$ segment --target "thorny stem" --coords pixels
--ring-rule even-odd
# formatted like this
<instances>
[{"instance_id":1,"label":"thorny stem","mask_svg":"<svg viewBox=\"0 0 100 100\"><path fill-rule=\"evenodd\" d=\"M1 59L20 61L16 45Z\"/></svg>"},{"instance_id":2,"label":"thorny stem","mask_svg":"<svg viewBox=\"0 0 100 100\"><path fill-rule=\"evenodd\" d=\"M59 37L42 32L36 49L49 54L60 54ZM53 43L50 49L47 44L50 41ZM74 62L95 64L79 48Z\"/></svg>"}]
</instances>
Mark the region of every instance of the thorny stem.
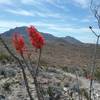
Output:
<instances>
[{"instance_id":1,"label":"thorny stem","mask_svg":"<svg viewBox=\"0 0 100 100\"><path fill-rule=\"evenodd\" d=\"M38 75L40 65L40 61L42 50L41 48L39 51L39 55L37 64L35 76L39 76Z\"/></svg>"},{"instance_id":2,"label":"thorny stem","mask_svg":"<svg viewBox=\"0 0 100 100\"><path fill-rule=\"evenodd\" d=\"M33 68L32 62L30 57L28 58L29 60L29 62L31 66L32 74L33 74L32 77L33 77L36 90L37 96L39 100L41 99L44 100L43 95L41 97L41 91L39 90L43 87L40 87L38 83L37 78L34 73L35 73L35 71L33 72L34 69Z\"/></svg>"},{"instance_id":3,"label":"thorny stem","mask_svg":"<svg viewBox=\"0 0 100 100\"><path fill-rule=\"evenodd\" d=\"M15 59L16 59L16 60L19 64L21 68L24 80L26 88L27 91L30 98L30 100L34 100L29 89L29 85L28 82L25 71L23 65L19 59L19 58L14 55L9 48L2 38L0 34L0 39L2 43L11 56Z\"/></svg>"},{"instance_id":4,"label":"thorny stem","mask_svg":"<svg viewBox=\"0 0 100 100\"><path fill-rule=\"evenodd\" d=\"M22 53L21 57L22 57L24 62L30 73L34 81L35 86L38 99L39 100L44 100L43 95L43 93L42 95L40 89L43 88L39 86L41 85L39 85L37 80L37 76L35 76L33 71L32 70L32 66L31 59L29 59L31 64L30 63L31 67L29 66ZM40 58L39 57L39 59L40 59Z\"/></svg>"},{"instance_id":5,"label":"thorny stem","mask_svg":"<svg viewBox=\"0 0 100 100\"><path fill-rule=\"evenodd\" d=\"M91 29L93 28L90 28L93 33L94 33L97 38L96 44L95 45L95 49L93 59L93 65L91 69L91 74L90 87L90 100L92 100L92 94L93 82L94 74L95 72L96 62L97 50L99 41L100 35L98 35Z\"/></svg>"},{"instance_id":6,"label":"thorny stem","mask_svg":"<svg viewBox=\"0 0 100 100\"><path fill-rule=\"evenodd\" d=\"M81 100L80 96L80 92L79 81L78 76L78 72L76 72L76 79L78 87L78 90L79 100Z\"/></svg>"},{"instance_id":7,"label":"thorny stem","mask_svg":"<svg viewBox=\"0 0 100 100\"><path fill-rule=\"evenodd\" d=\"M89 26L90 29L95 36L98 37L99 35L98 36L94 30L93 30L91 26Z\"/></svg>"},{"instance_id":8,"label":"thorny stem","mask_svg":"<svg viewBox=\"0 0 100 100\"><path fill-rule=\"evenodd\" d=\"M29 85L28 82L25 71L22 65L22 69L24 80L25 80L26 88L30 98L30 100L34 100L29 89Z\"/></svg>"},{"instance_id":9,"label":"thorny stem","mask_svg":"<svg viewBox=\"0 0 100 100\"><path fill-rule=\"evenodd\" d=\"M39 53L37 65L35 73L35 77L38 77L39 70L40 66L40 62L42 51L41 47L39 50ZM41 85L40 84L38 85L41 93L40 92L42 99L43 100L44 100L43 95L43 89Z\"/></svg>"},{"instance_id":10,"label":"thorny stem","mask_svg":"<svg viewBox=\"0 0 100 100\"><path fill-rule=\"evenodd\" d=\"M94 15L94 16L97 20L98 26L100 30L100 16L98 12L100 7L100 3L99 5L95 5L94 3L94 9L92 5L93 5L93 0L91 0L90 7L91 10Z\"/></svg>"},{"instance_id":11,"label":"thorny stem","mask_svg":"<svg viewBox=\"0 0 100 100\"><path fill-rule=\"evenodd\" d=\"M28 57L28 59L32 69L32 71L34 71L32 61L30 57Z\"/></svg>"}]
</instances>

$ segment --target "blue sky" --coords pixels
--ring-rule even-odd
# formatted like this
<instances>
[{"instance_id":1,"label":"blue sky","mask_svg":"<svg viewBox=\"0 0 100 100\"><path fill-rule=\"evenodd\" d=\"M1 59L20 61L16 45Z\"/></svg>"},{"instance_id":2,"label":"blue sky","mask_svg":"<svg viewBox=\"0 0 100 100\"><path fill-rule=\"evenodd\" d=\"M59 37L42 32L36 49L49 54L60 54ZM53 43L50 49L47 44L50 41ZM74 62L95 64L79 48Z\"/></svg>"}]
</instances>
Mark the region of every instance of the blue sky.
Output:
<instances>
[{"instance_id":1,"label":"blue sky","mask_svg":"<svg viewBox=\"0 0 100 100\"><path fill-rule=\"evenodd\" d=\"M88 25L94 26L94 30L98 32L97 22L90 10L89 7L89 5L90 1L88 0L0 0L0 31L1 33L15 27L32 25L36 26L36 27L39 31L52 34L59 37L70 36L74 37L79 40L83 42L85 42L94 43L96 39L94 35L91 32L88 27L90 26Z\"/></svg>"}]
</instances>

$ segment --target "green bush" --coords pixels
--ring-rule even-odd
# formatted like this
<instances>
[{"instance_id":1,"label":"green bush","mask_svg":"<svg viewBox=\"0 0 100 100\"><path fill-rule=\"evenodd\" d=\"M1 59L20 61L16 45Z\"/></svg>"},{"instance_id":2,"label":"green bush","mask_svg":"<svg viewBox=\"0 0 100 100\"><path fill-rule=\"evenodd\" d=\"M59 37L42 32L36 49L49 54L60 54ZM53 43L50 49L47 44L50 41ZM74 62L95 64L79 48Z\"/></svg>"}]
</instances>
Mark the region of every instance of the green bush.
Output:
<instances>
[{"instance_id":1,"label":"green bush","mask_svg":"<svg viewBox=\"0 0 100 100\"><path fill-rule=\"evenodd\" d=\"M5 60L9 61L10 60L10 56L4 53L0 53L0 61L4 61Z\"/></svg>"},{"instance_id":2,"label":"green bush","mask_svg":"<svg viewBox=\"0 0 100 100\"><path fill-rule=\"evenodd\" d=\"M95 76L98 81L100 81L100 68L98 68L95 72Z\"/></svg>"},{"instance_id":3,"label":"green bush","mask_svg":"<svg viewBox=\"0 0 100 100\"><path fill-rule=\"evenodd\" d=\"M11 91L10 87L10 83L5 83L3 87L4 90L7 91Z\"/></svg>"}]
</instances>

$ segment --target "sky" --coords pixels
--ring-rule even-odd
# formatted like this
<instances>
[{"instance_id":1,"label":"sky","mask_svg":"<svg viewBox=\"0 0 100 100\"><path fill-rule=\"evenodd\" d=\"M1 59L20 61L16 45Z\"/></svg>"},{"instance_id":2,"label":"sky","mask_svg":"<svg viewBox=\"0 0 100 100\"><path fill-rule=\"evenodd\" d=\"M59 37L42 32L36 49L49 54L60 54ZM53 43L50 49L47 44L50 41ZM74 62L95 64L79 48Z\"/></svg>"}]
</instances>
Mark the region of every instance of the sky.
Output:
<instances>
[{"instance_id":1,"label":"sky","mask_svg":"<svg viewBox=\"0 0 100 100\"><path fill-rule=\"evenodd\" d=\"M24 26L28 26L33 25L41 32L49 33L55 36L61 37L70 36L71 36L83 42L88 43L95 43L96 39L96 38L89 28L88 28L90 25L94 27L92 28L99 34L98 26L97 25L97 21L89 8L90 4L90 1L88 0L0 0L0 33L2 33L16 27Z\"/></svg>"}]
</instances>

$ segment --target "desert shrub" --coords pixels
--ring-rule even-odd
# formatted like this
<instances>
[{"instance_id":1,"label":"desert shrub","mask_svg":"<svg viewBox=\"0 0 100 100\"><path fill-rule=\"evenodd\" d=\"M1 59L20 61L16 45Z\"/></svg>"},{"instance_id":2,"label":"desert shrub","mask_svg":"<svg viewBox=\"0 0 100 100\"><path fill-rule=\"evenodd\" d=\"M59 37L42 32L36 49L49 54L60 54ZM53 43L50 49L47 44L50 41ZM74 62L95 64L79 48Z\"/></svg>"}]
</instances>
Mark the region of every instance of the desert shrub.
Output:
<instances>
[{"instance_id":1,"label":"desert shrub","mask_svg":"<svg viewBox=\"0 0 100 100\"><path fill-rule=\"evenodd\" d=\"M69 72L69 70L67 66L65 66L61 69L64 71Z\"/></svg>"},{"instance_id":2,"label":"desert shrub","mask_svg":"<svg viewBox=\"0 0 100 100\"><path fill-rule=\"evenodd\" d=\"M0 75L2 75L6 78L7 77L15 77L16 76L16 72L12 69L8 68L10 69L2 68L0 68Z\"/></svg>"},{"instance_id":3,"label":"desert shrub","mask_svg":"<svg viewBox=\"0 0 100 100\"><path fill-rule=\"evenodd\" d=\"M49 86L47 91L49 95L49 100L60 100L60 96L62 95L61 91L63 90L59 87L53 86Z\"/></svg>"},{"instance_id":4,"label":"desert shrub","mask_svg":"<svg viewBox=\"0 0 100 100\"><path fill-rule=\"evenodd\" d=\"M100 81L100 68L95 71L95 76L96 80Z\"/></svg>"},{"instance_id":5,"label":"desert shrub","mask_svg":"<svg viewBox=\"0 0 100 100\"><path fill-rule=\"evenodd\" d=\"M48 64L46 60L42 59L41 60L41 66L46 66L46 68Z\"/></svg>"},{"instance_id":6,"label":"desert shrub","mask_svg":"<svg viewBox=\"0 0 100 100\"><path fill-rule=\"evenodd\" d=\"M15 71L12 69L5 69L7 77L15 77L16 75L16 71Z\"/></svg>"},{"instance_id":7,"label":"desert shrub","mask_svg":"<svg viewBox=\"0 0 100 100\"><path fill-rule=\"evenodd\" d=\"M90 100L89 95L89 94L86 89L82 88L80 91L81 95L82 95L88 100Z\"/></svg>"},{"instance_id":8,"label":"desert shrub","mask_svg":"<svg viewBox=\"0 0 100 100\"><path fill-rule=\"evenodd\" d=\"M11 91L10 87L10 83L6 83L3 85L3 89L6 91Z\"/></svg>"},{"instance_id":9,"label":"desert shrub","mask_svg":"<svg viewBox=\"0 0 100 100\"><path fill-rule=\"evenodd\" d=\"M5 100L5 96L4 95L0 95L0 100Z\"/></svg>"},{"instance_id":10,"label":"desert shrub","mask_svg":"<svg viewBox=\"0 0 100 100\"><path fill-rule=\"evenodd\" d=\"M3 75L6 79L6 73L4 69L0 69L0 75Z\"/></svg>"},{"instance_id":11,"label":"desert shrub","mask_svg":"<svg viewBox=\"0 0 100 100\"><path fill-rule=\"evenodd\" d=\"M0 53L0 61L4 61L5 60L9 61L10 60L10 56L4 53Z\"/></svg>"}]
</instances>

